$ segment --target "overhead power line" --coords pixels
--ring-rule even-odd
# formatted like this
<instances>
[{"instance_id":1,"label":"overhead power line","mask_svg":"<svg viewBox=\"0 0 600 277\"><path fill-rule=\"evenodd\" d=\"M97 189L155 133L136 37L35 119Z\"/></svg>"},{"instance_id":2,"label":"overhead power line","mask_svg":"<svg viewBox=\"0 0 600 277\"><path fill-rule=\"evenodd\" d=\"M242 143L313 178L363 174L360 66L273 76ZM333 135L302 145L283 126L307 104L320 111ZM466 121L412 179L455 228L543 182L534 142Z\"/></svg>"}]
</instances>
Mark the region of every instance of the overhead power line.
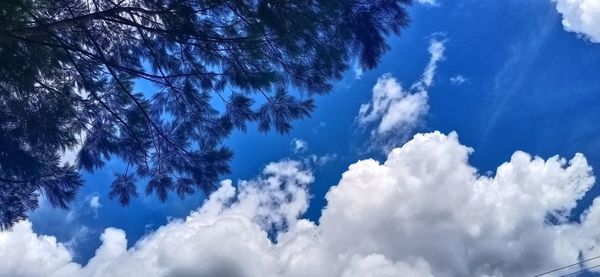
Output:
<instances>
[{"instance_id":1,"label":"overhead power line","mask_svg":"<svg viewBox=\"0 0 600 277\"><path fill-rule=\"evenodd\" d=\"M589 269L596 268L600 267L600 263L599 265L597 265L590 267L574 272L564 275L558 276L560 277L564 277L573 276L577 274L582 273L589 270Z\"/></svg>"},{"instance_id":2,"label":"overhead power line","mask_svg":"<svg viewBox=\"0 0 600 277\"><path fill-rule=\"evenodd\" d=\"M564 269L568 268L572 266L578 265L588 261L594 260L600 258L600 256L596 256L585 260L565 266L541 273L534 276L532 277L537 277L545 275ZM598 266L591 267L589 268L600 267L600 265L596 265ZM569 276L567 275L562 275L565 276ZM571 273L569 274L573 274L575 273Z\"/></svg>"}]
</instances>

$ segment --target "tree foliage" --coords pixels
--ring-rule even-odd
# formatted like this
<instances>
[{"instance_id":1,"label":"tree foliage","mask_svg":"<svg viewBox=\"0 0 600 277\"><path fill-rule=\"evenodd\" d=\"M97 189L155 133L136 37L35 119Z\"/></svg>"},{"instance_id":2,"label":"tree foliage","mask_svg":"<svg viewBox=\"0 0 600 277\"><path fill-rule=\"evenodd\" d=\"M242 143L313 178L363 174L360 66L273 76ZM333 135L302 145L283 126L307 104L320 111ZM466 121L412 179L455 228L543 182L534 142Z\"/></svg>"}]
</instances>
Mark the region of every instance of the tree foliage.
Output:
<instances>
[{"instance_id":1,"label":"tree foliage","mask_svg":"<svg viewBox=\"0 0 600 277\"><path fill-rule=\"evenodd\" d=\"M314 107L312 97L329 92L333 82L341 77L352 59L357 59L363 68L373 68L387 48L385 36L398 32L408 24L405 8L410 0L314 0L300 1L266 0L0 0L0 228L7 228L37 207L37 198L41 192L55 206L66 207L81 186L80 169L91 171L101 169L110 158L119 158L127 164L126 170L115 177L109 196L124 205L137 195L136 182L147 181L146 194L154 193L164 201L171 191L182 197L199 190L207 192L213 189L220 176L228 172L228 162L233 153L221 143L234 128L245 131L249 122L256 122L261 131L275 130L284 133L290 130L292 120L307 117ZM61 164L60 157L67 149L78 149L76 165ZM133 84L143 80L154 85L155 90L138 92Z\"/></svg>"}]
</instances>

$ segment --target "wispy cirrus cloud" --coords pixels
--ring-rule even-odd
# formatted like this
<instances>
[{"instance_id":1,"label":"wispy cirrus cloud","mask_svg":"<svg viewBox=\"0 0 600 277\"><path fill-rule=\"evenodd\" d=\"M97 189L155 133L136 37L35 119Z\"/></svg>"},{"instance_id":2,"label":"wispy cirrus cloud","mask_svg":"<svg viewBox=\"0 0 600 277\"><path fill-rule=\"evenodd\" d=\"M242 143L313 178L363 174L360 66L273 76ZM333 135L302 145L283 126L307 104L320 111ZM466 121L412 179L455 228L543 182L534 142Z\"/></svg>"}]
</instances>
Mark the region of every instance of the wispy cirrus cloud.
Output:
<instances>
[{"instance_id":1,"label":"wispy cirrus cloud","mask_svg":"<svg viewBox=\"0 0 600 277\"><path fill-rule=\"evenodd\" d=\"M468 78L460 74L458 75L456 75L449 78L450 83L454 85L459 86L468 81Z\"/></svg>"}]
</instances>

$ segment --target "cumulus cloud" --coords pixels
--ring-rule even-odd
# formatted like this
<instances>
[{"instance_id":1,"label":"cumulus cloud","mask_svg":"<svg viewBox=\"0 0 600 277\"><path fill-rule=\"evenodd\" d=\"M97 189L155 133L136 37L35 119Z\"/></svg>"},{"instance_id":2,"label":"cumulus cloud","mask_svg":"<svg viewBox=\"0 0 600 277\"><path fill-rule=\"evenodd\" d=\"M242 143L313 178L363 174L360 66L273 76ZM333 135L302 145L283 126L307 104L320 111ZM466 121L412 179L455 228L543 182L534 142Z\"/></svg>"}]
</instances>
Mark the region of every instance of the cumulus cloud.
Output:
<instances>
[{"instance_id":1,"label":"cumulus cloud","mask_svg":"<svg viewBox=\"0 0 600 277\"><path fill-rule=\"evenodd\" d=\"M67 250L53 238L34 234L28 221L19 223L12 232L0 233L0 276L33 275L50 276L338 276L528 276L599 254L600 201L595 201L577 224L566 220L576 203L593 185L594 179L585 157L577 153L570 161L556 156L546 160L516 151L509 161L499 166L495 174L482 176L468 162L469 154L474 150L460 144L455 133L447 135L435 132L427 134L418 134L404 145L391 151L384 163L369 159L353 163L326 195L327 203L318 224L300 217L306 211L309 198L308 187L314 178L311 172L294 160L268 164L262 174L254 180L242 181L234 187L228 179L198 210L193 212L184 220L171 222L145 237L128 250L126 236L122 230L107 228L102 235L102 244L86 266L73 263Z\"/></svg>"},{"instance_id":2,"label":"cumulus cloud","mask_svg":"<svg viewBox=\"0 0 600 277\"><path fill-rule=\"evenodd\" d=\"M0 275L5 276L46 276L58 271L63 268L73 266L70 262L72 257L68 250L62 243L58 243L55 237L49 236L38 236L32 230L31 222L24 221L15 225L11 232L0 232Z\"/></svg>"},{"instance_id":3,"label":"cumulus cloud","mask_svg":"<svg viewBox=\"0 0 600 277\"><path fill-rule=\"evenodd\" d=\"M580 34L589 39L593 42L600 43L600 1L594 0L551 0L556 2L556 9L562 16L562 23L565 30Z\"/></svg>"},{"instance_id":4,"label":"cumulus cloud","mask_svg":"<svg viewBox=\"0 0 600 277\"><path fill-rule=\"evenodd\" d=\"M363 125L377 124L377 128L372 132L372 137L382 141L386 140L391 136L402 140L406 139L415 128L429 109L428 100L428 91L432 84L438 62L443 59L445 41L435 37L431 39L429 49L430 59L420 79L407 89L403 88L399 81L390 74L385 74L379 78L372 91L372 98L369 103L361 105L357 119L359 124Z\"/></svg>"}]
</instances>

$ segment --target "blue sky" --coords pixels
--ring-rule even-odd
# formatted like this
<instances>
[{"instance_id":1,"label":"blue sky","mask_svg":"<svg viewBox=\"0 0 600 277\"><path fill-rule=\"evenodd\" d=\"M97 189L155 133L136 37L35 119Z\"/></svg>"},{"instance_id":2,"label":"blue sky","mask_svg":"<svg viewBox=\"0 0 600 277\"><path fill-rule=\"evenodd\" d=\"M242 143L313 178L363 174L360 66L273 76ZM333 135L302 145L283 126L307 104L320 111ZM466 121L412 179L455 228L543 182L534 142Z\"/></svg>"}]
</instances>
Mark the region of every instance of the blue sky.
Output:
<instances>
[{"instance_id":1,"label":"blue sky","mask_svg":"<svg viewBox=\"0 0 600 277\"><path fill-rule=\"evenodd\" d=\"M339 184L341 176L356 161L369 158L384 162L388 153L373 145L375 126L358 123L357 118L361 105L371 102L373 86L387 73L406 88L420 79L431 58L428 49L433 39L444 43L443 59L438 61L432 85L427 90L427 110L412 127L386 138L386 143L399 147L416 133L426 133L438 130L445 135L455 131L461 144L475 149L467 162L482 175L493 175L501 164L510 160L517 149L545 159L556 155L570 159L577 153L583 153L592 169L600 168L600 108L600 43L594 43L588 29L582 28L579 33L567 30L562 21L565 15L557 12L557 3L549 0L508 1L481 1L477 0L449 1L440 0L436 5L417 3L410 9L412 24L400 37L389 37L390 50L374 70L366 71L359 77L351 68L330 94L316 99L317 108L310 119L294 122L294 129L287 135L257 133L256 128L249 128L248 133L235 133L225 142L236 154L231 164L232 174L222 179L253 180L269 163L284 160L304 161L314 176L314 181L309 186L309 205L302 217L317 223L327 203L325 196L332 186ZM75 263L86 264L101 244L100 236L109 226L126 232L128 246L132 247L143 236L176 219L184 218L203 204L205 196L200 194L182 200L172 195L166 203L160 203L154 196L137 198L126 208L106 197L114 173L123 168L122 164L114 162L94 174L84 173L86 184L69 211L54 209L45 204L30 216L34 233L53 236L70 247ZM570 214L570 219L577 222L581 213L590 207L594 198L600 195L600 186L592 186ZM294 138L305 142L307 146L295 152ZM142 84L137 89L152 89ZM578 260L563 260L565 265Z\"/></svg>"}]
</instances>

